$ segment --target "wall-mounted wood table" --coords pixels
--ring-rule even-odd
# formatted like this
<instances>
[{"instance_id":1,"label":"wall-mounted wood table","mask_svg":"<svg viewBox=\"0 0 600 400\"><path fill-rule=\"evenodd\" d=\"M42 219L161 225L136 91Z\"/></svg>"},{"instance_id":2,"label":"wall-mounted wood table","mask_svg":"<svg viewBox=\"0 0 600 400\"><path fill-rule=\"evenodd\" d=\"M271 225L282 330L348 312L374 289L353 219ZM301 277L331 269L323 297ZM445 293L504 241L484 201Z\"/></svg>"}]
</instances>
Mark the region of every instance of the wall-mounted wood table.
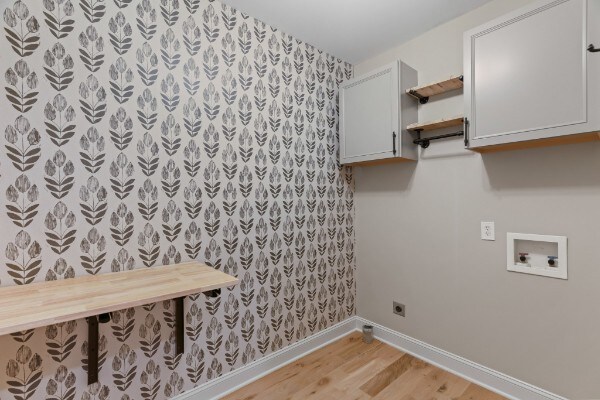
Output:
<instances>
[{"instance_id":1,"label":"wall-mounted wood table","mask_svg":"<svg viewBox=\"0 0 600 400\"><path fill-rule=\"evenodd\" d=\"M217 296L222 288L232 286L240 282L236 278L198 262L186 263L121 272L79 277L71 279L0 288L0 335L13 333L81 318L88 318L88 383L97 382L98 322L108 322L110 312L170 299L176 299L176 324L177 352L182 354L184 337L183 322L183 300L185 296L202 292L210 296Z\"/></svg>"}]
</instances>

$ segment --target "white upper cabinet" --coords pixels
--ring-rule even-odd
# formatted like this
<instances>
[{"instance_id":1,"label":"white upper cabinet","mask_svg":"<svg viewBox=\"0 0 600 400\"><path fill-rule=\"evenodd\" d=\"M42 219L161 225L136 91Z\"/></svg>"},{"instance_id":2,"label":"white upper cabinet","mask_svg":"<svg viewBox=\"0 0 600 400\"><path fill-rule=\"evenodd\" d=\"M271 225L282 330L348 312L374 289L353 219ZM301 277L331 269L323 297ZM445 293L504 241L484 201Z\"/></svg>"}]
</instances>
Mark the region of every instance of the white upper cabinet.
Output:
<instances>
[{"instance_id":1,"label":"white upper cabinet","mask_svg":"<svg viewBox=\"0 0 600 400\"><path fill-rule=\"evenodd\" d=\"M413 138L405 128L409 124L417 121L417 109L416 102L405 94L405 90L417 84L417 72L403 63L397 61L369 73L343 83L340 89L340 163L345 164L393 159L416 159L417 155L416 146L412 142Z\"/></svg>"},{"instance_id":2,"label":"white upper cabinet","mask_svg":"<svg viewBox=\"0 0 600 400\"><path fill-rule=\"evenodd\" d=\"M544 140L557 142L557 137L600 131L600 115L598 111L600 90L600 54L588 50L588 46L594 43L600 48L600 0L544 0L473 29L464 34L464 80L465 114L468 124L469 147L474 149L520 142ZM590 139L598 136L589 134Z\"/></svg>"}]
</instances>

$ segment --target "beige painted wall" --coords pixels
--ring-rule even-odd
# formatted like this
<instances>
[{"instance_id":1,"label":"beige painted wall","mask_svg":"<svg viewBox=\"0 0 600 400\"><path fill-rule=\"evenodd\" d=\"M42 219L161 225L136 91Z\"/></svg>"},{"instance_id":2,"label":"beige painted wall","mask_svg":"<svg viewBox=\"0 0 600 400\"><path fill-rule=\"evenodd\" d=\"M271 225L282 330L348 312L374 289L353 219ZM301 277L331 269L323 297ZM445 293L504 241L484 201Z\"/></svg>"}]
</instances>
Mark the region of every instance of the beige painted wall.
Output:
<instances>
[{"instance_id":1,"label":"beige painted wall","mask_svg":"<svg viewBox=\"0 0 600 400\"><path fill-rule=\"evenodd\" d=\"M600 145L596 143L498 153L484 156L464 151L460 139L434 143L422 153L420 162L356 168L356 204L358 315L560 395L574 399L600 399L600 231ZM399 57L418 71L420 84L462 72L462 32L530 2L526 0L496 0L472 12L437 28L399 47L356 66L355 76ZM566 235L569 241L569 281L506 272L506 235L508 231L530 233ZM420 121L462 113L461 94L442 98L420 107ZM480 220L496 222L496 242L484 242L479 239ZM391 313L393 299L407 304L407 318L397 317Z\"/></svg>"}]
</instances>

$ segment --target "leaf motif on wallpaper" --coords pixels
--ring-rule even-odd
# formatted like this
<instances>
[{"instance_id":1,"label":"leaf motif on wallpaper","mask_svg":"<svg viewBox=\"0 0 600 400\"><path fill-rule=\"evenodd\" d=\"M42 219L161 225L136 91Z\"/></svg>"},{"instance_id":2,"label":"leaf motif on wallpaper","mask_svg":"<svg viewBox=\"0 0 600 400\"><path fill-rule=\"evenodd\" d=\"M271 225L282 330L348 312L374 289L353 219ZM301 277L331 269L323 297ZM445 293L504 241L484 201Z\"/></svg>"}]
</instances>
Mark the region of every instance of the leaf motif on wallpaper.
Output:
<instances>
[{"instance_id":1,"label":"leaf motif on wallpaper","mask_svg":"<svg viewBox=\"0 0 600 400\"><path fill-rule=\"evenodd\" d=\"M216 269L221 269L221 261L222 263L221 255L222 251L220 246L213 237L209 243L205 250L204 257L206 264ZM218 310L221 301L221 297L217 297L215 298L206 298L205 303L207 311L213 316Z\"/></svg>"},{"instance_id":2,"label":"leaf motif on wallpaper","mask_svg":"<svg viewBox=\"0 0 600 400\"><path fill-rule=\"evenodd\" d=\"M169 198L173 198L179 190L181 185L181 173L179 168L171 158L162 169L161 174L162 179L161 182L163 191Z\"/></svg>"},{"instance_id":3,"label":"leaf motif on wallpaper","mask_svg":"<svg viewBox=\"0 0 600 400\"><path fill-rule=\"evenodd\" d=\"M263 78L267 71L267 56L264 51L261 45L255 48L254 53L254 64L255 70L259 78Z\"/></svg>"},{"instance_id":4,"label":"leaf motif on wallpaper","mask_svg":"<svg viewBox=\"0 0 600 400\"><path fill-rule=\"evenodd\" d=\"M190 259L197 259L199 253L201 248L201 232L200 228L196 225L195 221L192 221L189 226L184 233L184 236L186 241L184 245L186 253Z\"/></svg>"},{"instance_id":5,"label":"leaf motif on wallpaper","mask_svg":"<svg viewBox=\"0 0 600 400\"><path fill-rule=\"evenodd\" d=\"M127 341L131 335L135 327L135 308L129 308L125 310L120 310L112 313L111 323L111 327L113 335L121 344Z\"/></svg>"},{"instance_id":6,"label":"leaf motif on wallpaper","mask_svg":"<svg viewBox=\"0 0 600 400\"><path fill-rule=\"evenodd\" d=\"M117 149L121 151L125 150L129 145L133 138L133 123L131 119L127 114L124 108L119 107L117 111L110 117L109 122L110 129L109 130L111 140Z\"/></svg>"},{"instance_id":7,"label":"leaf motif on wallpaper","mask_svg":"<svg viewBox=\"0 0 600 400\"><path fill-rule=\"evenodd\" d=\"M127 344L122 344L118 352L113 359L112 366L113 374L112 372L114 386L120 391L123 392L130 387L136 375L137 369L137 356L134 350L130 348Z\"/></svg>"},{"instance_id":8,"label":"leaf motif on wallpaper","mask_svg":"<svg viewBox=\"0 0 600 400\"><path fill-rule=\"evenodd\" d=\"M5 147L7 151L7 156L12 162L13 166L22 172L26 171L32 168L39 158L41 153L39 144L41 139L39 132L34 128L32 128L27 118L23 116L18 116L15 120L14 125L8 125L5 130L5 138L8 143Z\"/></svg>"},{"instance_id":9,"label":"leaf motif on wallpaper","mask_svg":"<svg viewBox=\"0 0 600 400\"><path fill-rule=\"evenodd\" d=\"M97 129L92 125L80 139L80 146L82 151L79 152L81 162L87 171L93 174L99 171L105 160L105 142L104 137L100 136Z\"/></svg>"},{"instance_id":10,"label":"leaf motif on wallpaper","mask_svg":"<svg viewBox=\"0 0 600 400\"><path fill-rule=\"evenodd\" d=\"M220 209L216 207L215 203L211 201L208 207L204 212L204 223L205 231L208 233L210 237L214 237L218 230L220 225Z\"/></svg>"},{"instance_id":11,"label":"leaf motif on wallpaper","mask_svg":"<svg viewBox=\"0 0 600 400\"><path fill-rule=\"evenodd\" d=\"M228 105L233 105L237 97L237 82L232 73L228 68L225 73L221 79L222 89L222 93L225 100ZM232 136L235 134L231 134L228 136ZM230 109L228 106L228 112Z\"/></svg>"},{"instance_id":12,"label":"leaf motif on wallpaper","mask_svg":"<svg viewBox=\"0 0 600 400\"><path fill-rule=\"evenodd\" d=\"M111 17L108 24L109 30L108 36L111 44L117 54L122 55L126 53L132 47L132 29L131 24L127 22L123 13L120 11L113 17ZM128 4L131 0L127 0ZM116 3L118 0L115 0Z\"/></svg>"},{"instance_id":13,"label":"leaf motif on wallpaper","mask_svg":"<svg viewBox=\"0 0 600 400\"><path fill-rule=\"evenodd\" d=\"M295 329L295 321L292 313L288 312L286 317L284 321L284 335L287 341L290 342L294 339Z\"/></svg>"},{"instance_id":14,"label":"leaf motif on wallpaper","mask_svg":"<svg viewBox=\"0 0 600 400\"><path fill-rule=\"evenodd\" d=\"M172 112L176 109L180 101L180 95L179 97L180 89L179 84L175 80L174 76L170 73L161 81L161 96L162 102L164 106L167 111Z\"/></svg>"},{"instance_id":15,"label":"leaf motif on wallpaper","mask_svg":"<svg viewBox=\"0 0 600 400\"><path fill-rule=\"evenodd\" d=\"M138 164L141 168L144 175L149 176L153 175L156 171L158 167L158 152L159 150L158 145L153 139L151 135L147 131L143 137L138 143L137 147L138 155Z\"/></svg>"},{"instance_id":16,"label":"leaf motif on wallpaper","mask_svg":"<svg viewBox=\"0 0 600 400\"><path fill-rule=\"evenodd\" d=\"M282 65L281 63L282 74L282 78L286 86L289 86L291 83L293 75L292 69L292 65L289 59L290 58L286 56L283 60Z\"/></svg>"},{"instance_id":17,"label":"leaf motif on wallpaper","mask_svg":"<svg viewBox=\"0 0 600 400\"><path fill-rule=\"evenodd\" d=\"M194 180L190 180L189 184L184 188L184 207L189 218L193 220L197 218L200 213L202 209L202 193L200 188Z\"/></svg>"},{"instance_id":18,"label":"leaf motif on wallpaper","mask_svg":"<svg viewBox=\"0 0 600 400\"><path fill-rule=\"evenodd\" d=\"M32 185L29 179L26 175L21 175L16 178L15 182L8 187L6 191L6 197L8 201L6 204L7 211L7 215L16 226L23 228L29 225L37 214L39 205L36 201L38 201L39 193L36 185Z\"/></svg>"},{"instance_id":19,"label":"leaf motif on wallpaper","mask_svg":"<svg viewBox=\"0 0 600 400\"><path fill-rule=\"evenodd\" d=\"M325 93L322 86L319 86L316 92L316 96L317 102L316 100L317 107L319 111L323 111L325 106ZM325 136L324 135L320 135L320 139L321 139ZM319 118L323 118L321 114L319 114Z\"/></svg>"},{"instance_id":20,"label":"leaf motif on wallpaper","mask_svg":"<svg viewBox=\"0 0 600 400\"><path fill-rule=\"evenodd\" d=\"M185 331L187 337L194 343L196 343L199 337L202 330L203 325L202 310L198 306L196 302L192 302L188 312L186 312L185 319L186 326Z\"/></svg>"},{"instance_id":21,"label":"leaf motif on wallpaper","mask_svg":"<svg viewBox=\"0 0 600 400\"><path fill-rule=\"evenodd\" d=\"M170 28L160 37L161 51L161 57L166 68L172 70L178 65L181 59L181 55L179 53L181 46L179 40L175 36L174 31Z\"/></svg>"},{"instance_id":22,"label":"leaf motif on wallpaper","mask_svg":"<svg viewBox=\"0 0 600 400\"><path fill-rule=\"evenodd\" d=\"M141 35L145 40L149 40L153 37L156 32L157 28L156 19L156 10L152 6L151 0L143 0L136 6L137 18L137 25Z\"/></svg>"},{"instance_id":23,"label":"leaf motif on wallpaper","mask_svg":"<svg viewBox=\"0 0 600 400\"><path fill-rule=\"evenodd\" d=\"M28 64L22 59L16 62L13 67L9 68L4 75L8 86L5 86L6 96L9 101L14 108L21 113L25 113L29 111L37 101L37 97L39 93L35 90L38 85L38 79L35 71L31 71Z\"/></svg>"},{"instance_id":24,"label":"leaf motif on wallpaper","mask_svg":"<svg viewBox=\"0 0 600 400\"><path fill-rule=\"evenodd\" d=\"M296 77L298 78L294 80L294 98L298 106L302 106L304 102L305 98L305 86L303 81L300 77ZM300 109L296 110L301 112Z\"/></svg>"},{"instance_id":25,"label":"leaf motif on wallpaper","mask_svg":"<svg viewBox=\"0 0 600 400\"><path fill-rule=\"evenodd\" d=\"M157 231L155 231L154 227L147 222L142 232L139 233L138 237L138 241L139 249L138 247L139 256L142 261L145 267L152 267L158 258L160 251L160 237Z\"/></svg>"},{"instance_id":26,"label":"leaf motif on wallpaper","mask_svg":"<svg viewBox=\"0 0 600 400\"><path fill-rule=\"evenodd\" d=\"M256 223L255 232L256 236L255 241L259 249L263 250L265 247L267 242L268 232L268 227L263 218L259 218L257 225Z\"/></svg>"},{"instance_id":27,"label":"leaf motif on wallpaper","mask_svg":"<svg viewBox=\"0 0 600 400\"><path fill-rule=\"evenodd\" d=\"M128 196L133 190L135 178L133 177L134 168L132 163L128 161L127 156L123 153L119 153L115 161L111 162L109 168L111 188L118 199L122 200Z\"/></svg>"},{"instance_id":28,"label":"leaf motif on wallpaper","mask_svg":"<svg viewBox=\"0 0 600 400\"><path fill-rule=\"evenodd\" d=\"M272 66L276 66L281 59L281 44L279 41L278 36L274 33L272 33L268 41L268 53L270 62Z\"/></svg>"},{"instance_id":29,"label":"leaf motif on wallpaper","mask_svg":"<svg viewBox=\"0 0 600 400\"><path fill-rule=\"evenodd\" d=\"M6 38L15 52L21 57L26 57L30 55L36 50L40 43L39 28L39 23L34 16L30 16L28 6L22 1L18 0L13 3L13 8L7 7L4 12L4 20L7 26L5 28Z\"/></svg>"},{"instance_id":30,"label":"leaf motif on wallpaper","mask_svg":"<svg viewBox=\"0 0 600 400\"><path fill-rule=\"evenodd\" d=\"M117 5L117 7L121 9L125 8L130 4L132 3L132 0L114 0L115 5Z\"/></svg>"},{"instance_id":31,"label":"leaf motif on wallpaper","mask_svg":"<svg viewBox=\"0 0 600 400\"><path fill-rule=\"evenodd\" d=\"M49 380L46 386L46 400L74 400L76 393L76 378L74 373L68 371L67 367L60 364L56 372Z\"/></svg>"},{"instance_id":32,"label":"leaf motif on wallpaper","mask_svg":"<svg viewBox=\"0 0 600 400\"><path fill-rule=\"evenodd\" d=\"M246 22L243 22L238 29L238 43L239 47L243 54L248 54L251 47L252 33L248 26Z\"/></svg>"},{"instance_id":33,"label":"leaf motif on wallpaper","mask_svg":"<svg viewBox=\"0 0 600 400\"><path fill-rule=\"evenodd\" d=\"M112 259L111 266L111 272L115 272L128 271L133 270L135 265L135 260L132 255L131 257L127 250L123 248L121 248L118 253L116 257Z\"/></svg>"},{"instance_id":34,"label":"leaf motif on wallpaper","mask_svg":"<svg viewBox=\"0 0 600 400\"><path fill-rule=\"evenodd\" d=\"M169 200L166 207L162 211L162 222L163 233L168 241L172 243L176 240L182 228L181 216L182 216L181 210L173 200Z\"/></svg>"},{"instance_id":35,"label":"leaf motif on wallpaper","mask_svg":"<svg viewBox=\"0 0 600 400\"><path fill-rule=\"evenodd\" d=\"M255 360L256 354L256 352L254 348L248 343L246 346L244 351L242 355L242 362L244 365L251 362Z\"/></svg>"},{"instance_id":36,"label":"leaf motif on wallpaper","mask_svg":"<svg viewBox=\"0 0 600 400\"><path fill-rule=\"evenodd\" d=\"M14 242L9 242L5 250L5 257L9 260L6 264L8 269L7 273L13 280L17 284L28 284L34 281L41 268L41 259L39 258L41 254L41 247L39 243L31 238L30 234L22 230L16 234Z\"/></svg>"},{"instance_id":37,"label":"leaf motif on wallpaper","mask_svg":"<svg viewBox=\"0 0 600 400\"><path fill-rule=\"evenodd\" d=\"M172 156L178 151L181 145L180 131L181 131L179 123L177 123L173 115L169 114L166 119L166 120L161 123L162 145L167 155Z\"/></svg>"},{"instance_id":38,"label":"leaf motif on wallpaper","mask_svg":"<svg viewBox=\"0 0 600 400\"><path fill-rule=\"evenodd\" d=\"M188 144L184 149L184 156L185 158L183 162L187 174L191 177L195 177L200 169L201 163L200 156L201 158L201 151L199 147L194 140L190 140Z\"/></svg>"},{"instance_id":39,"label":"leaf motif on wallpaper","mask_svg":"<svg viewBox=\"0 0 600 400\"><path fill-rule=\"evenodd\" d=\"M23 345L19 347L16 353L15 359L10 359L7 364L6 371L7 379L6 383L9 387L9 392L14 395L16 399L25 400L32 399L35 394L42 379L42 358L38 353L34 353L30 347Z\"/></svg>"},{"instance_id":40,"label":"leaf motif on wallpaper","mask_svg":"<svg viewBox=\"0 0 600 400\"><path fill-rule=\"evenodd\" d=\"M239 211L240 221L240 227L245 235L249 234L254 225L254 220L253 216L254 210L250 205L249 200L245 199ZM242 253L242 264L244 266L246 265L244 261L243 255ZM242 252L243 253L244 247L242 247Z\"/></svg>"},{"instance_id":41,"label":"leaf motif on wallpaper","mask_svg":"<svg viewBox=\"0 0 600 400\"><path fill-rule=\"evenodd\" d=\"M79 49L81 62L82 61L87 69L91 72L97 72L103 63L104 61L104 40L93 25L89 25L85 31L81 32L78 39L79 39L80 48Z\"/></svg>"},{"instance_id":42,"label":"leaf motif on wallpaper","mask_svg":"<svg viewBox=\"0 0 600 400\"><path fill-rule=\"evenodd\" d=\"M46 162L44 170L47 175L43 178L46 182L46 187L55 198L60 200L61 199L68 195L74 184L74 166L72 162L67 160L65 153L60 150L58 150L51 159Z\"/></svg>"},{"instance_id":43,"label":"leaf motif on wallpaper","mask_svg":"<svg viewBox=\"0 0 600 400\"><path fill-rule=\"evenodd\" d=\"M188 101L183 105L184 125L187 132L190 137L195 137L200 131L202 122L201 117L202 114L200 109L197 105L194 99L191 96Z\"/></svg>"},{"instance_id":44,"label":"leaf motif on wallpaper","mask_svg":"<svg viewBox=\"0 0 600 400\"><path fill-rule=\"evenodd\" d=\"M270 339L269 335L270 333L270 329L263 320L261 321L259 329L257 333L257 344L258 348L262 355L263 355L268 351L270 343Z\"/></svg>"},{"instance_id":45,"label":"leaf motif on wallpaper","mask_svg":"<svg viewBox=\"0 0 600 400\"><path fill-rule=\"evenodd\" d=\"M220 30L219 25L219 18L218 14L214 10L213 4L209 4L207 8L203 12L203 29L206 37L209 42L214 42L218 38Z\"/></svg>"},{"instance_id":46,"label":"leaf motif on wallpaper","mask_svg":"<svg viewBox=\"0 0 600 400\"><path fill-rule=\"evenodd\" d=\"M77 321L69 321L69 322L52 325L45 328L46 344L48 353L54 361L60 363L67 359L76 345L77 337L74 333L77 326ZM57 379L56 379L57 382L63 382Z\"/></svg>"},{"instance_id":47,"label":"leaf motif on wallpaper","mask_svg":"<svg viewBox=\"0 0 600 400\"><path fill-rule=\"evenodd\" d=\"M105 261L106 253L106 241L104 236L99 233L95 226L88 233L86 237L81 241L80 246L82 253L80 257L82 266L88 274L96 275L100 270Z\"/></svg>"},{"instance_id":48,"label":"leaf motif on wallpaper","mask_svg":"<svg viewBox=\"0 0 600 400\"><path fill-rule=\"evenodd\" d=\"M164 390L164 395L168 398L174 397L181 393L184 383L183 378L181 378L177 372L172 372L170 376L166 382Z\"/></svg>"},{"instance_id":49,"label":"leaf motif on wallpaper","mask_svg":"<svg viewBox=\"0 0 600 400\"><path fill-rule=\"evenodd\" d=\"M261 320L265 318L269 307L269 296L267 291L265 288L263 283L260 288L258 296L256 298L256 312L258 316ZM266 271L269 265L261 264L262 266L261 271ZM267 260L266 259L263 254L263 260ZM266 283L266 278L264 280ZM267 274L268 276L268 271Z\"/></svg>"},{"instance_id":50,"label":"leaf motif on wallpaper","mask_svg":"<svg viewBox=\"0 0 600 400\"><path fill-rule=\"evenodd\" d=\"M223 160L222 164L225 175L228 180L233 180L237 173L238 169L237 158L237 154L232 145L228 143L225 148L222 155L222 160Z\"/></svg>"},{"instance_id":51,"label":"leaf motif on wallpaper","mask_svg":"<svg viewBox=\"0 0 600 400\"><path fill-rule=\"evenodd\" d=\"M137 110L138 119L142 125L144 129L148 130L152 129L157 120L158 113L156 112L158 105L157 100L149 89L145 89L142 94L138 96L137 103L139 109Z\"/></svg>"},{"instance_id":52,"label":"leaf motif on wallpaper","mask_svg":"<svg viewBox=\"0 0 600 400\"><path fill-rule=\"evenodd\" d=\"M230 332L229 336L225 343L225 360L230 367L234 366L239 356L239 338L234 332Z\"/></svg>"},{"instance_id":53,"label":"leaf motif on wallpaper","mask_svg":"<svg viewBox=\"0 0 600 400\"><path fill-rule=\"evenodd\" d=\"M193 17L189 16L182 24L183 38L183 42L187 52L191 56L197 55L201 47L201 29L196 23Z\"/></svg>"},{"instance_id":54,"label":"leaf motif on wallpaper","mask_svg":"<svg viewBox=\"0 0 600 400\"><path fill-rule=\"evenodd\" d=\"M136 58L138 62L137 66L138 72L142 81L144 85L149 86L153 85L156 81L158 77L158 56L154 52L149 44L146 41L136 52Z\"/></svg>"},{"instance_id":55,"label":"leaf motif on wallpaper","mask_svg":"<svg viewBox=\"0 0 600 400\"><path fill-rule=\"evenodd\" d=\"M252 138L248 132L247 128L244 128L241 135L240 135L238 140L239 142L240 157L244 163L247 163L253 155Z\"/></svg>"},{"instance_id":56,"label":"leaf motif on wallpaper","mask_svg":"<svg viewBox=\"0 0 600 400\"><path fill-rule=\"evenodd\" d=\"M234 8L228 5L224 4L222 4L222 8L221 15L225 28L230 31L233 30L237 22L237 10Z\"/></svg>"},{"instance_id":57,"label":"leaf motif on wallpaper","mask_svg":"<svg viewBox=\"0 0 600 400\"><path fill-rule=\"evenodd\" d=\"M162 261L162 265L166 265L182 263L181 262L182 259L181 254L173 244L171 244L167 249L167 250L163 255Z\"/></svg>"},{"instance_id":58,"label":"leaf motif on wallpaper","mask_svg":"<svg viewBox=\"0 0 600 400\"><path fill-rule=\"evenodd\" d=\"M160 3L161 14L165 22L169 26L173 26L177 21L179 17L179 0L161 0Z\"/></svg>"},{"instance_id":59,"label":"leaf motif on wallpaper","mask_svg":"<svg viewBox=\"0 0 600 400\"><path fill-rule=\"evenodd\" d=\"M219 72L219 57L211 44L203 53L203 66L204 72L206 76L209 80L214 80Z\"/></svg>"},{"instance_id":60,"label":"leaf motif on wallpaper","mask_svg":"<svg viewBox=\"0 0 600 400\"><path fill-rule=\"evenodd\" d=\"M252 105L247 94L244 94L240 99L238 103L238 111L240 120L244 126L248 125L252 117ZM262 118L261 114L259 114L259 118Z\"/></svg>"},{"instance_id":61,"label":"leaf motif on wallpaper","mask_svg":"<svg viewBox=\"0 0 600 400\"><path fill-rule=\"evenodd\" d=\"M158 188L154 185L150 179L146 179L142 187L139 188L138 195L139 200L138 205L138 211L147 222L153 219L158 209Z\"/></svg>"},{"instance_id":62,"label":"leaf motif on wallpaper","mask_svg":"<svg viewBox=\"0 0 600 400\"><path fill-rule=\"evenodd\" d=\"M147 358L152 358L157 352L161 342L161 325L152 314L147 314L143 322L140 326L139 331L141 350Z\"/></svg>"},{"instance_id":63,"label":"leaf motif on wallpaper","mask_svg":"<svg viewBox=\"0 0 600 400\"><path fill-rule=\"evenodd\" d=\"M255 156L255 172L257 177L260 181L264 180L265 175L266 177L267 167L267 157L263 149L259 147L259 149ZM264 213L264 211L260 213Z\"/></svg>"},{"instance_id":64,"label":"leaf motif on wallpaper","mask_svg":"<svg viewBox=\"0 0 600 400\"><path fill-rule=\"evenodd\" d=\"M247 198L252 192L253 184L252 174L247 164L243 168L239 175L239 185L240 191L243 197Z\"/></svg>"},{"instance_id":65,"label":"leaf motif on wallpaper","mask_svg":"<svg viewBox=\"0 0 600 400\"><path fill-rule=\"evenodd\" d=\"M48 102L44 110L44 114L46 118L46 132L55 145L60 147L68 143L71 138L75 135L75 124L71 122L75 121L75 111L73 107L68 104L65 97L61 94L57 94L54 98L52 102Z\"/></svg>"},{"instance_id":66,"label":"leaf motif on wallpaper","mask_svg":"<svg viewBox=\"0 0 600 400\"><path fill-rule=\"evenodd\" d=\"M280 207L278 203L274 202L269 211L269 221L271 228L273 231L277 231L279 228L281 224L281 218L282 212ZM277 260L279 260L279 257L277 257Z\"/></svg>"},{"instance_id":67,"label":"leaf motif on wallpaper","mask_svg":"<svg viewBox=\"0 0 600 400\"><path fill-rule=\"evenodd\" d=\"M80 107L87 121L92 124L96 124L102 120L106 112L106 90L99 84L98 80L95 76L90 74L87 78L86 81L81 83L79 87L80 101Z\"/></svg>"},{"instance_id":68,"label":"leaf motif on wallpaper","mask_svg":"<svg viewBox=\"0 0 600 400\"><path fill-rule=\"evenodd\" d=\"M242 303L247 307L251 304L254 298L255 293L254 286L254 280L251 276L247 270L243 277L240 281L240 294Z\"/></svg>"},{"instance_id":69,"label":"leaf motif on wallpaper","mask_svg":"<svg viewBox=\"0 0 600 400\"><path fill-rule=\"evenodd\" d=\"M252 66L245 55L238 64L238 76L240 84L243 90L247 90L251 87L253 80L253 70ZM275 101L277 100L272 100Z\"/></svg>"},{"instance_id":70,"label":"leaf motif on wallpaper","mask_svg":"<svg viewBox=\"0 0 600 400\"><path fill-rule=\"evenodd\" d=\"M60 279L69 279L75 277L75 271L72 266L67 264L67 261L63 258L57 259L52 268L49 269L45 277L45 281L52 281Z\"/></svg>"},{"instance_id":71,"label":"leaf motif on wallpaper","mask_svg":"<svg viewBox=\"0 0 600 400\"><path fill-rule=\"evenodd\" d=\"M196 64L194 59L190 58L183 66L184 76L183 80L185 89L189 95L195 95L200 87L200 68Z\"/></svg>"},{"instance_id":72,"label":"leaf motif on wallpaper","mask_svg":"<svg viewBox=\"0 0 600 400\"><path fill-rule=\"evenodd\" d=\"M221 186L220 175L220 171L215 162L211 160L208 166L204 170L204 185L206 193L210 199L214 199L220 190Z\"/></svg>"},{"instance_id":73,"label":"leaf motif on wallpaper","mask_svg":"<svg viewBox=\"0 0 600 400\"><path fill-rule=\"evenodd\" d=\"M99 22L104 15L106 10L106 7L103 0L80 0L80 6L86 18L90 23L94 23Z\"/></svg>"},{"instance_id":74,"label":"leaf motif on wallpaper","mask_svg":"<svg viewBox=\"0 0 600 400\"><path fill-rule=\"evenodd\" d=\"M200 381L205 368L205 362L204 364L205 357L204 352L195 341L192 345L191 351L186 355L186 373L191 382L196 386Z\"/></svg>"},{"instance_id":75,"label":"leaf motif on wallpaper","mask_svg":"<svg viewBox=\"0 0 600 400\"><path fill-rule=\"evenodd\" d=\"M80 205L81 211L87 223L93 226L101 222L107 211L107 190L103 187L95 176L90 176L87 181L85 186L82 186L79 192L79 196L81 201Z\"/></svg>"},{"instance_id":76,"label":"leaf motif on wallpaper","mask_svg":"<svg viewBox=\"0 0 600 400\"><path fill-rule=\"evenodd\" d=\"M282 254L282 242L277 233L276 231L273 235L273 237L270 241L269 246L270 251L269 252L269 256L271 261L274 265L278 264L281 258Z\"/></svg>"},{"instance_id":77,"label":"leaf motif on wallpaper","mask_svg":"<svg viewBox=\"0 0 600 400\"><path fill-rule=\"evenodd\" d=\"M236 44L231 33L227 32L225 36L221 40L221 53L222 59L226 66L229 68L233 66L236 60L237 55L236 48Z\"/></svg>"},{"instance_id":78,"label":"leaf motif on wallpaper","mask_svg":"<svg viewBox=\"0 0 600 400\"><path fill-rule=\"evenodd\" d=\"M67 18L72 16L74 12L74 7L71 1L64 2L53 0L43 1L46 11L44 11L45 21L48 27L55 38L61 39L67 36L74 28L75 19Z\"/></svg>"},{"instance_id":79,"label":"leaf motif on wallpaper","mask_svg":"<svg viewBox=\"0 0 600 400\"><path fill-rule=\"evenodd\" d=\"M160 366L156 364L154 360L149 360L145 367L142 371L140 375L140 381L142 385L140 389L141 394L142 398L147 399L156 399L161 386L161 371Z\"/></svg>"},{"instance_id":80,"label":"leaf motif on wallpaper","mask_svg":"<svg viewBox=\"0 0 600 400\"><path fill-rule=\"evenodd\" d=\"M239 237L238 228L230 217L227 222L223 227L223 243L226 250L228 254L233 254L237 249Z\"/></svg>"},{"instance_id":81,"label":"leaf motif on wallpaper","mask_svg":"<svg viewBox=\"0 0 600 400\"><path fill-rule=\"evenodd\" d=\"M223 337L222 334L222 330L223 328L221 322L219 322L217 318L213 316L210 321L207 327L206 334L206 341L207 349L211 355L215 355L219 350L222 344Z\"/></svg>"},{"instance_id":82,"label":"leaf motif on wallpaper","mask_svg":"<svg viewBox=\"0 0 600 400\"><path fill-rule=\"evenodd\" d=\"M254 34L259 43L263 42L266 36L266 33L267 27L266 23L257 19L254 19Z\"/></svg>"},{"instance_id":83,"label":"leaf motif on wallpaper","mask_svg":"<svg viewBox=\"0 0 600 400\"><path fill-rule=\"evenodd\" d=\"M226 139L229 143L236 137L237 129L237 123L236 116L233 112L231 107L227 107L225 111L222 116L222 123L221 128ZM242 141L242 137L239 137L238 140ZM247 127L243 129L247 131Z\"/></svg>"},{"instance_id":84,"label":"leaf motif on wallpaper","mask_svg":"<svg viewBox=\"0 0 600 400\"><path fill-rule=\"evenodd\" d=\"M110 84L110 89L116 101L121 104L127 102L133 94L134 87L131 83L133 80L133 73L123 58L119 57L114 64L111 65L109 69L109 74L111 79Z\"/></svg>"},{"instance_id":85,"label":"leaf motif on wallpaper","mask_svg":"<svg viewBox=\"0 0 600 400\"><path fill-rule=\"evenodd\" d=\"M44 65L45 76L52 88L58 91L61 91L67 88L74 78L74 71L73 73L74 62L71 55L67 54L63 45L58 41L52 48L47 50L44 54Z\"/></svg>"}]
</instances>

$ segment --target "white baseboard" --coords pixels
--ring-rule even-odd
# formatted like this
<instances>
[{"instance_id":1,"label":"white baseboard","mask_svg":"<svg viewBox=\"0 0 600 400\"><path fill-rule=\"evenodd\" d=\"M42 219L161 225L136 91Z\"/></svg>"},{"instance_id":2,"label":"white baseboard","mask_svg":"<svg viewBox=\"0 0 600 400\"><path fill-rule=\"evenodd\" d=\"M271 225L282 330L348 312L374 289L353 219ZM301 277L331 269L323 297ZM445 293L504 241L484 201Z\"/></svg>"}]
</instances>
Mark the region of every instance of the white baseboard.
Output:
<instances>
[{"instance_id":1,"label":"white baseboard","mask_svg":"<svg viewBox=\"0 0 600 400\"><path fill-rule=\"evenodd\" d=\"M554 394L529 384L418 340L380 325L371 322L360 317L352 317L316 334L295 343L289 346L201 385L174 398L171 400L216 400L334 341L356 330L361 330L363 325L368 324L374 326L374 336L379 340L441 368L513 400L568 400L563 397Z\"/></svg>"},{"instance_id":2,"label":"white baseboard","mask_svg":"<svg viewBox=\"0 0 600 400\"><path fill-rule=\"evenodd\" d=\"M352 317L335 325L248 364L181 394L171 400L216 400L304 356L351 333L356 330L356 320Z\"/></svg>"},{"instance_id":3,"label":"white baseboard","mask_svg":"<svg viewBox=\"0 0 600 400\"><path fill-rule=\"evenodd\" d=\"M554 394L464 358L385 327L359 317L354 317L358 329L362 329L363 324L373 325L374 329L374 335L377 339L427 362L510 399L515 400L568 400L563 397Z\"/></svg>"}]
</instances>

